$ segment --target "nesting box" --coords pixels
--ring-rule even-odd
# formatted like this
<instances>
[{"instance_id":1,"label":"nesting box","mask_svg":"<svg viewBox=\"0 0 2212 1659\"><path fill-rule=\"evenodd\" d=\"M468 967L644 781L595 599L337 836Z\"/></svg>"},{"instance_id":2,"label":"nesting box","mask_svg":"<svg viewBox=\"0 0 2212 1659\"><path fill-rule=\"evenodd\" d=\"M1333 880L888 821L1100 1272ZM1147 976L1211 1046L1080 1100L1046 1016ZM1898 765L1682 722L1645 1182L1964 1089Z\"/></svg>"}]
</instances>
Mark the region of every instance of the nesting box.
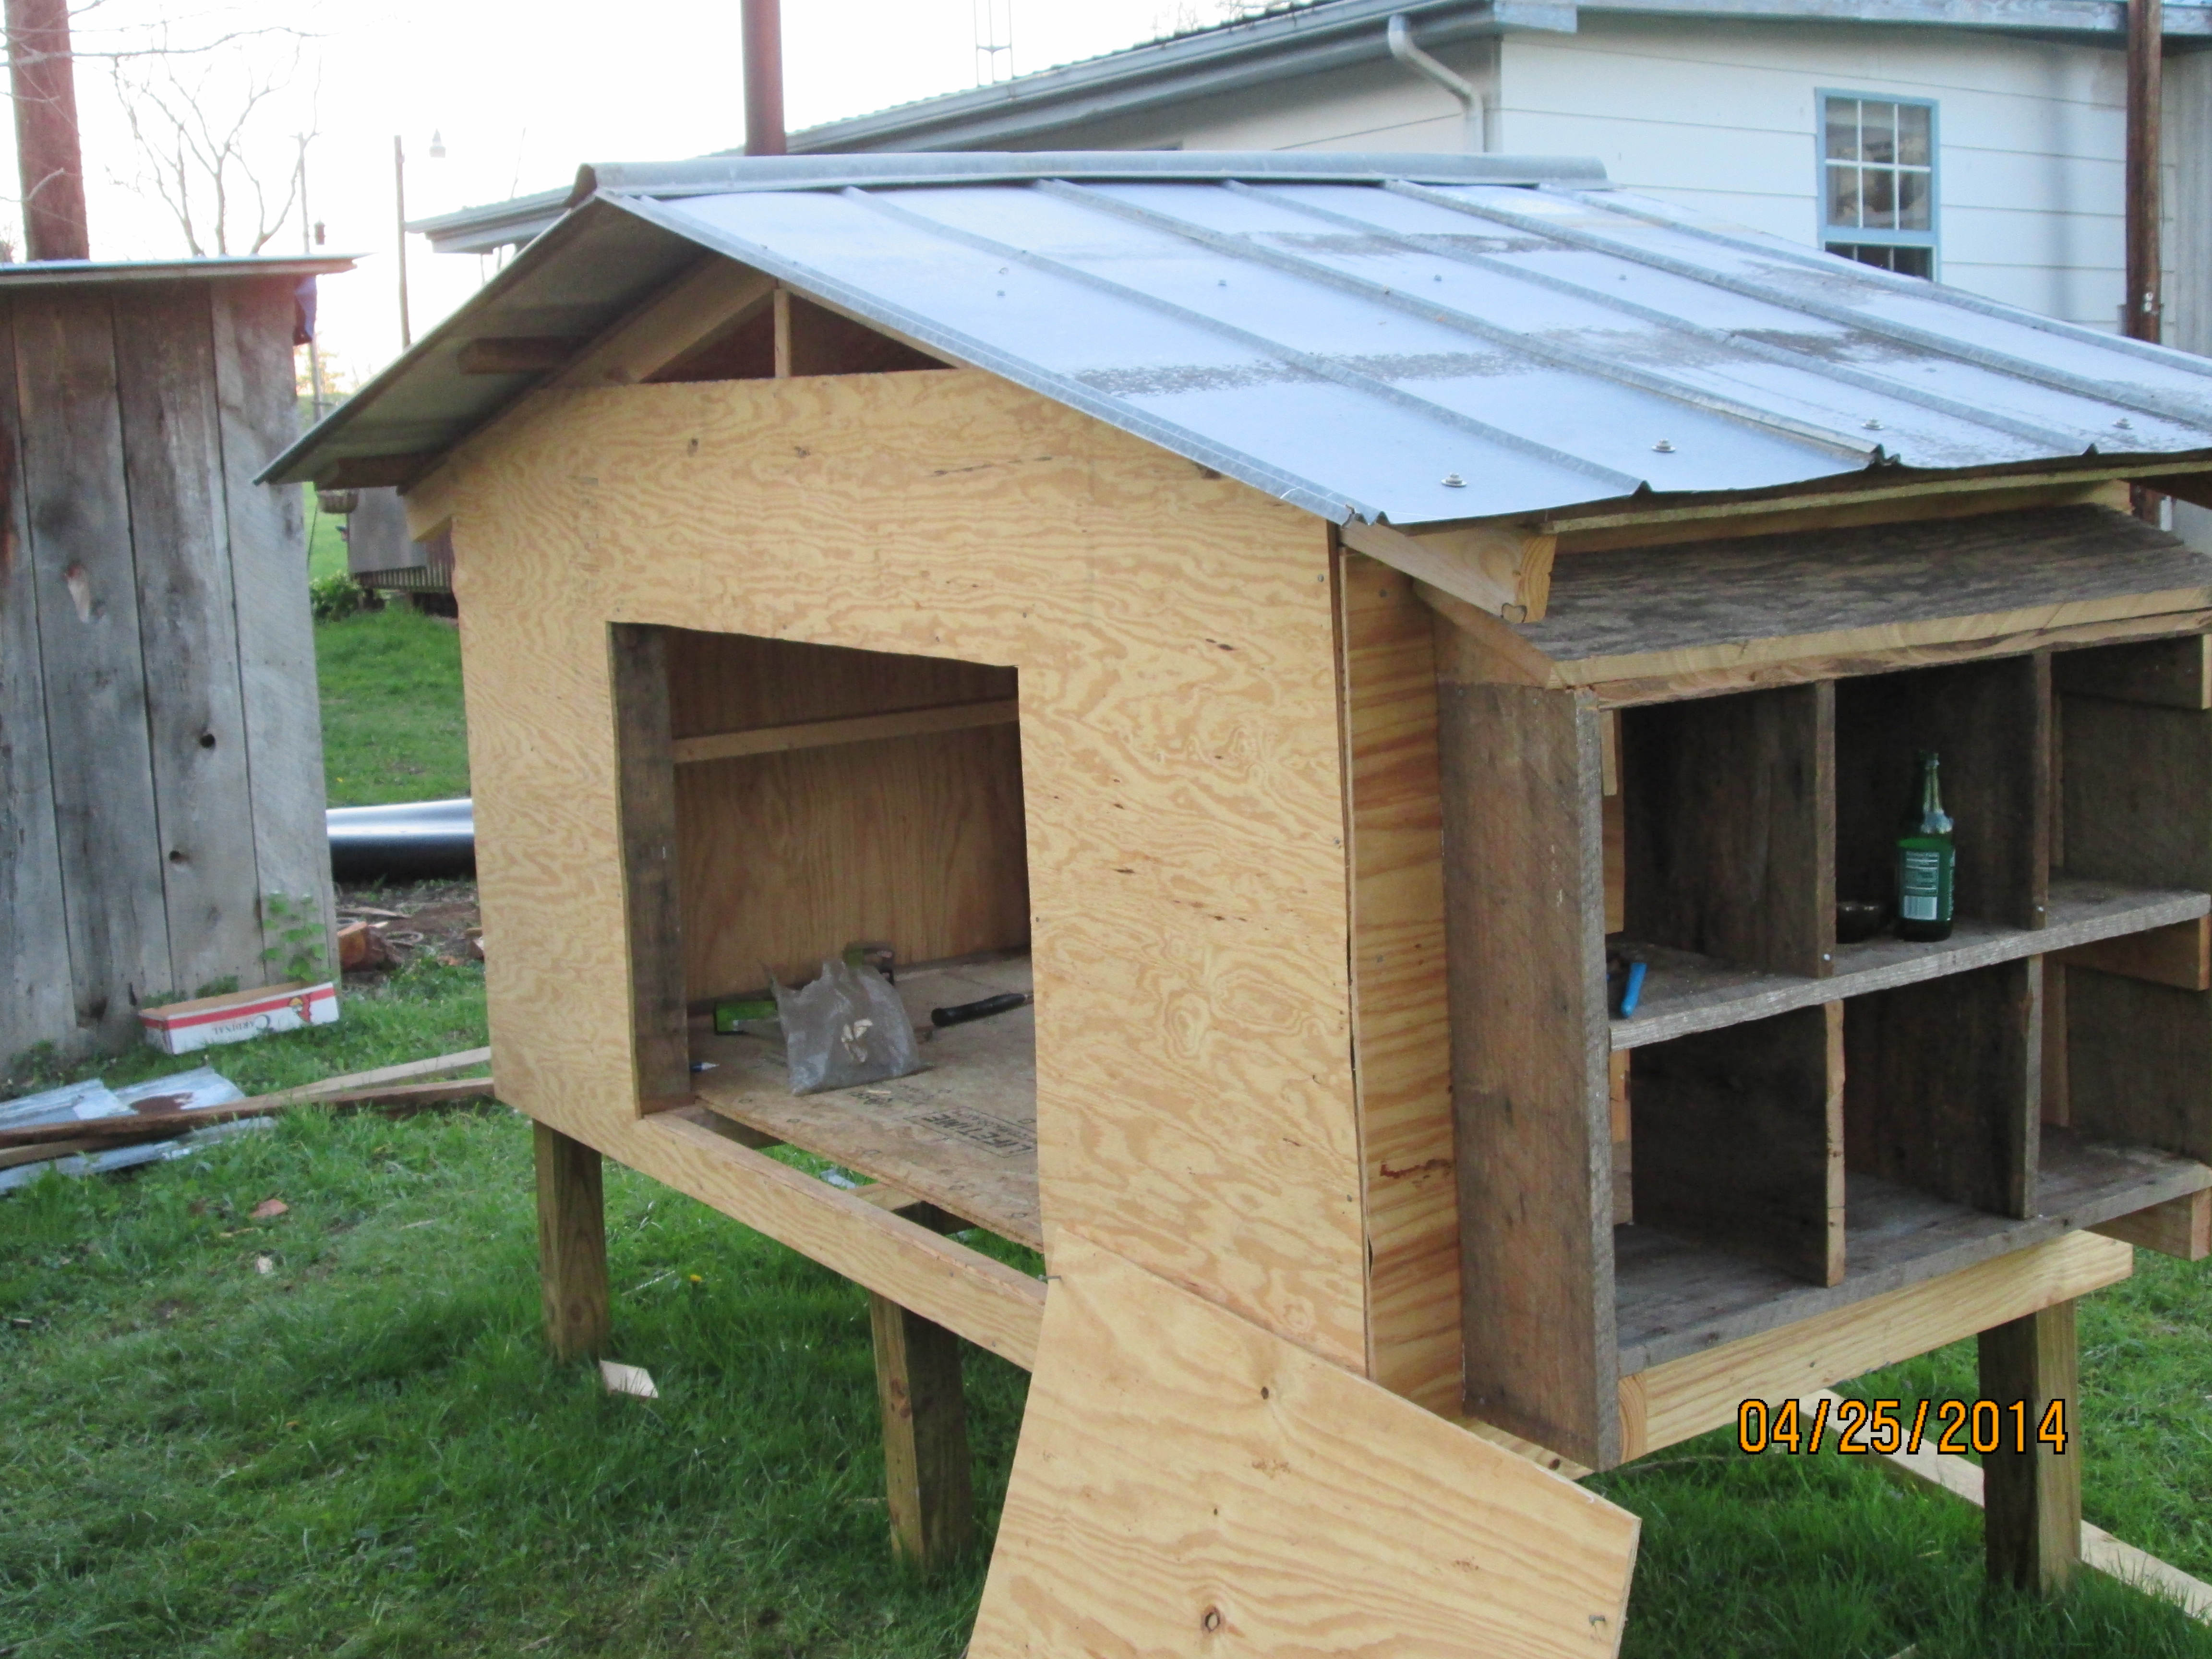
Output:
<instances>
[{"instance_id":1,"label":"nesting box","mask_svg":"<svg viewBox=\"0 0 2212 1659\"><path fill-rule=\"evenodd\" d=\"M549 1326L569 1352L605 1340L598 1159L613 1156L802 1250L873 1293L896 1538L925 1559L963 1536L965 1477L951 1333L1036 1370L973 1652L1590 1653L1618 1644L1637 1526L1571 1479L1968 1334L1984 1333L1984 1390L2038 1406L2070 1396L2072 1301L2129 1273L2131 1241L2201 1255L2212 1167L2210 561L2132 513L2134 483L2195 499L2212 478L2212 368L1706 223L1551 166L1487 157L961 155L738 161L587 173L571 212L440 331L279 463L279 477L403 487L417 537L449 530L456 556L501 1093L538 1121ZM854 940L889 942L909 1016L1012 989L1034 1006L939 1032L914 1076L794 1097L772 1042L713 1030L715 1000L811 972ZM1940 750L1959 844L1959 921L1946 940L1838 939L1838 899L1882 899L1915 749ZM2032 1583L2064 1576L2075 1461L2040 1449L1990 1462L1993 1565ZM847 1191L763 1154L781 1141L871 1179ZM962 1243L973 1227L1042 1253L1041 1279ZM1608 954L1644 963L1641 1006L1623 1015L1608 994Z\"/></svg>"}]
</instances>

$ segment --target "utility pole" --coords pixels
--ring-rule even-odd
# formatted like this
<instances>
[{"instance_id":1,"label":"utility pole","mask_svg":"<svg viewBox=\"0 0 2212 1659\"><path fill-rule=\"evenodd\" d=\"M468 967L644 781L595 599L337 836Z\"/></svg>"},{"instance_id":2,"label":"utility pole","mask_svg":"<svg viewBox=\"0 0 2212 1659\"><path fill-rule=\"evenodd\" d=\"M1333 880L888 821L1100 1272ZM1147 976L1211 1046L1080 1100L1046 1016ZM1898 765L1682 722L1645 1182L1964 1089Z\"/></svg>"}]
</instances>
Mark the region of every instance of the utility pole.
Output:
<instances>
[{"instance_id":1,"label":"utility pole","mask_svg":"<svg viewBox=\"0 0 2212 1659\"><path fill-rule=\"evenodd\" d=\"M742 20L746 137L745 153L749 155L781 155L786 153L779 0L743 0Z\"/></svg>"},{"instance_id":2,"label":"utility pole","mask_svg":"<svg viewBox=\"0 0 2212 1659\"><path fill-rule=\"evenodd\" d=\"M90 258L81 145L75 94L68 0L6 0L5 15L27 260L87 259Z\"/></svg>"},{"instance_id":3,"label":"utility pole","mask_svg":"<svg viewBox=\"0 0 2212 1659\"><path fill-rule=\"evenodd\" d=\"M2121 322L2124 336L2158 343L2162 337L2162 192L2161 189L2162 0L2127 0L2128 42L2125 163L2125 240L2126 292ZM2164 503L2159 494L2138 485L2130 489L2135 515L2152 524L2163 524Z\"/></svg>"},{"instance_id":4,"label":"utility pole","mask_svg":"<svg viewBox=\"0 0 2212 1659\"><path fill-rule=\"evenodd\" d=\"M2125 184L2126 199L2126 304L2123 330L2129 337L2157 343L2161 337L2162 220L2160 136L2162 68L2162 0L2129 0Z\"/></svg>"},{"instance_id":5,"label":"utility pole","mask_svg":"<svg viewBox=\"0 0 2212 1659\"><path fill-rule=\"evenodd\" d=\"M404 162L404 145L400 136L395 135L393 144L396 215L396 249L398 259L398 288L400 331L404 351L411 347L411 328L410 319L407 256Z\"/></svg>"},{"instance_id":6,"label":"utility pole","mask_svg":"<svg viewBox=\"0 0 2212 1659\"><path fill-rule=\"evenodd\" d=\"M307 163L308 137L303 134L298 137L298 196L301 212L303 254L312 258L313 253L313 225L308 201ZM319 422L323 414L323 392L319 347L315 331L311 331L307 344L311 380L311 406L314 420Z\"/></svg>"}]
</instances>

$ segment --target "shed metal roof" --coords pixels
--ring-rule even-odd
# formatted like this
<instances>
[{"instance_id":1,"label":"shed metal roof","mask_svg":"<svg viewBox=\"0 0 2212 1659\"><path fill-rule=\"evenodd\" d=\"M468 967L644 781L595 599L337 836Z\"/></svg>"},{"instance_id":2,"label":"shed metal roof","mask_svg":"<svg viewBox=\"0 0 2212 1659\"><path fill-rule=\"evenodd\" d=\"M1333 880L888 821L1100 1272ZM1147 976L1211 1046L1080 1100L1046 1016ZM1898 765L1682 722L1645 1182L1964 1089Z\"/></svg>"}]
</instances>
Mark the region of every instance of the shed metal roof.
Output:
<instances>
[{"instance_id":1,"label":"shed metal roof","mask_svg":"<svg viewBox=\"0 0 2212 1659\"><path fill-rule=\"evenodd\" d=\"M602 167L585 180L590 196L451 319L270 467L270 477L306 478L343 457L422 454L451 444L532 384L529 376L462 376L459 348L478 336L593 333L708 248L959 362L989 370L1327 518L1408 525L1553 510L1638 495L1771 490L1900 465L1930 471L2096 464L2212 452L2212 361L2130 342L1705 220L1673 206L1601 188L1423 181L1426 158L1370 158L1323 181L1282 177L1285 155L1155 157L1143 177L1016 155L975 179L980 157L899 158L898 184L823 173L819 157L726 161L723 184L687 163L681 182Z\"/></svg>"},{"instance_id":2,"label":"shed metal roof","mask_svg":"<svg viewBox=\"0 0 2212 1659\"><path fill-rule=\"evenodd\" d=\"M0 290L183 280L222 280L289 276L319 276L342 273L354 269L356 255L253 256L212 256L164 260L135 261L62 260L0 264Z\"/></svg>"}]
</instances>

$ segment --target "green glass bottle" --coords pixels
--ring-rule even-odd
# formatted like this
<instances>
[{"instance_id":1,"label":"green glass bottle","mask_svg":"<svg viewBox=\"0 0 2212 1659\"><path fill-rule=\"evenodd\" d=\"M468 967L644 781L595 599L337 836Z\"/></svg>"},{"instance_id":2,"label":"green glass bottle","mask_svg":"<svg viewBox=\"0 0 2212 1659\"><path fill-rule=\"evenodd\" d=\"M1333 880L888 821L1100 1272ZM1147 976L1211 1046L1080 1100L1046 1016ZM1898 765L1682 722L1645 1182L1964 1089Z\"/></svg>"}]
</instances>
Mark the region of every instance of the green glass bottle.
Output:
<instances>
[{"instance_id":1,"label":"green glass bottle","mask_svg":"<svg viewBox=\"0 0 2212 1659\"><path fill-rule=\"evenodd\" d=\"M1919 755L1919 776L1915 805L1897 842L1898 938L1907 940L1929 942L1948 939L1954 928L1955 854L1953 821L1942 806L1939 781L1940 757L1931 750Z\"/></svg>"}]
</instances>

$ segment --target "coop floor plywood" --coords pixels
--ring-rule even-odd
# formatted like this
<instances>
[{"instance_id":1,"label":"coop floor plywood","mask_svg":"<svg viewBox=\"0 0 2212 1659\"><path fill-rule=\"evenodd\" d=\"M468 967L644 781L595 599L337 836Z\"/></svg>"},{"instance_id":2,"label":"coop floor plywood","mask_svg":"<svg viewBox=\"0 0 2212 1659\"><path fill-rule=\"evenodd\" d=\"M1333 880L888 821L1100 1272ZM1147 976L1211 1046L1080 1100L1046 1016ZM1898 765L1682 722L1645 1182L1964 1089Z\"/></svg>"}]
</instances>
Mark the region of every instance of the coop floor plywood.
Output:
<instances>
[{"instance_id":1,"label":"coop floor plywood","mask_svg":"<svg viewBox=\"0 0 2212 1659\"><path fill-rule=\"evenodd\" d=\"M912 1194L995 1234L1042 1249L1036 1151L1034 1008L1027 1007L938 1032L929 1026L930 1009L969 1002L1001 992L1032 990L1030 960L1024 954L992 961L901 971L896 985L911 1018L934 1034L921 1048L927 1070L888 1082L804 1097L791 1096L780 1044L751 1036L719 1036L694 1021L691 1056L714 1067L694 1079L699 1103L730 1119Z\"/></svg>"}]
</instances>

